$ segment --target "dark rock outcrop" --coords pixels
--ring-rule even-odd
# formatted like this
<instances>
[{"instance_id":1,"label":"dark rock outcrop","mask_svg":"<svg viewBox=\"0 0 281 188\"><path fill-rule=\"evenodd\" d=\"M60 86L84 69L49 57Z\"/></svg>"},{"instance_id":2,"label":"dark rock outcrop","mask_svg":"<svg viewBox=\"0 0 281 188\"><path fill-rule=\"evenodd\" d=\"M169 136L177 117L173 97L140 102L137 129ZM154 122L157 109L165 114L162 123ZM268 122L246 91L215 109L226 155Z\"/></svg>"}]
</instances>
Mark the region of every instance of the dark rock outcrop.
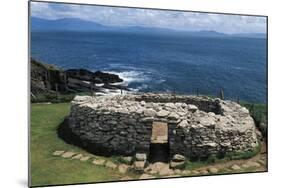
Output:
<instances>
[{"instance_id":1,"label":"dark rock outcrop","mask_svg":"<svg viewBox=\"0 0 281 188\"><path fill-rule=\"evenodd\" d=\"M118 76L114 74L106 73L100 71L94 72L84 69L75 69L63 70L59 68L52 65L46 64L33 59L31 59L31 93L33 97L36 97L37 95L51 93L55 93L57 92L63 94L82 92L91 92L89 91L98 92L103 92L107 89L120 89L127 90L126 86L118 85L110 85L114 83L120 83L124 81ZM100 83L100 86L95 85Z\"/></svg>"},{"instance_id":2,"label":"dark rock outcrop","mask_svg":"<svg viewBox=\"0 0 281 188\"><path fill-rule=\"evenodd\" d=\"M94 82L92 83L112 83L123 82L123 81L119 76L114 74L106 73L100 71L94 72L94 73L88 70L84 69L70 69L65 71L68 78L69 77L70 77L82 80Z\"/></svg>"}]
</instances>

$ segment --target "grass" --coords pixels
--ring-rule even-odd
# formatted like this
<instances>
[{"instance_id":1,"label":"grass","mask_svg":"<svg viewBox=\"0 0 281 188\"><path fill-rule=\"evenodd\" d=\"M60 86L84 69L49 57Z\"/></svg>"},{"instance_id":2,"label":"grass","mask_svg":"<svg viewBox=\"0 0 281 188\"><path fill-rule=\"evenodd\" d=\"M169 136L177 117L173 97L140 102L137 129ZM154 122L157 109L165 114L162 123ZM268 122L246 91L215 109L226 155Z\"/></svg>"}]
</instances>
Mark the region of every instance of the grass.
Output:
<instances>
[{"instance_id":1,"label":"grass","mask_svg":"<svg viewBox=\"0 0 281 188\"><path fill-rule=\"evenodd\" d=\"M209 157L205 159L189 160L187 158L185 165L185 169L188 170L192 170L205 166L212 164L218 163L222 163L233 160L246 159L247 159L251 158L255 156L260 152L261 148L261 143L259 143L257 147L252 150L247 151L243 152L232 152L226 153L224 157L220 158L214 155L210 155Z\"/></svg>"},{"instance_id":2,"label":"grass","mask_svg":"<svg viewBox=\"0 0 281 188\"><path fill-rule=\"evenodd\" d=\"M120 180L121 177L128 176L135 178L139 176L130 170L127 174L120 174L115 170L111 170L102 166L94 166L91 161L85 162L57 157L52 156L52 153L56 150L72 151L81 153L82 154L90 155L89 153L75 146L67 144L56 135L56 130L59 125L69 113L70 107L69 103L43 104L39 104L33 103L31 106L31 141L30 145L31 149L31 186L69 184L78 183L99 182ZM243 159L252 157L259 151L260 147L255 150L244 153L236 153L228 154L225 158L221 159L216 158L213 156L209 159L202 161L201 160L188 162L186 164L186 169L191 170L214 163L235 159ZM248 108L251 114L254 118L258 126L264 123L266 126L267 113L267 109L266 105L243 103L242 105ZM118 157L105 158L116 163L121 162ZM104 158L96 156L91 155L95 158Z\"/></svg>"},{"instance_id":3,"label":"grass","mask_svg":"<svg viewBox=\"0 0 281 188\"><path fill-rule=\"evenodd\" d=\"M241 105L247 108L249 111L251 115L254 119L256 125L259 130L260 130L264 137L268 136L267 135L267 105L265 104L258 104L243 102L241 102Z\"/></svg>"},{"instance_id":4,"label":"grass","mask_svg":"<svg viewBox=\"0 0 281 188\"><path fill-rule=\"evenodd\" d=\"M86 162L82 162L78 160L64 159L60 157L51 156L55 150L73 151L89 155L91 155L79 148L65 143L64 141L57 137L56 131L57 127L63 120L66 115L68 115L70 106L68 103L60 103L58 104L31 104L31 144L30 142L31 149L31 185L34 186L44 185L65 184L111 181L118 180L125 175L118 174L116 170L114 171L102 166L94 166L90 161ZM134 177L134 174L129 174L129 176Z\"/></svg>"}]
</instances>

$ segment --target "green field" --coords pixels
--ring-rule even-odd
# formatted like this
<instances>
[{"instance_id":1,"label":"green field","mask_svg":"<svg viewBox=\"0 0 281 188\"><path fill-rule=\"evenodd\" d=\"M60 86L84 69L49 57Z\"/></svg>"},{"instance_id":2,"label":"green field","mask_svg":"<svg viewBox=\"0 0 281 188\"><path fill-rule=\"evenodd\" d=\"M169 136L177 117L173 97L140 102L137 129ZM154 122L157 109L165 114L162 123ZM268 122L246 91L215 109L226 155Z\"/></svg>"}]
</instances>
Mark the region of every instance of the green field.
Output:
<instances>
[{"instance_id":1,"label":"green field","mask_svg":"<svg viewBox=\"0 0 281 188\"><path fill-rule=\"evenodd\" d=\"M60 157L53 156L52 153L56 150L72 151L90 155L90 154L79 148L65 143L64 141L57 137L56 130L57 126L61 123L66 115L68 115L70 106L69 103L59 103L57 104L32 104L31 107L31 185L33 186L57 184L70 184L75 183L98 182L119 180L126 175L134 177L134 174L119 174L118 172L102 166L94 166L91 162L92 160L86 162L82 162L78 160L65 159Z\"/></svg>"},{"instance_id":2,"label":"green field","mask_svg":"<svg viewBox=\"0 0 281 188\"><path fill-rule=\"evenodd\" d=\"M71 151L90 156L93 158L103 158L108 161L112 161L117 164L120 163L120 158L114 157L106 158L90 154L83 150L75 146L67 144L57 136L57 132L56 130L59 125L69 113L70 109L70 104L68 103L44 104L32 104L31 105L31 126L30 130L31 140L30 144L31 150L31 186L55 185L64 184L70 184L96 182L115 181L122 179L120 178L128 177L132 179L139 179L140 174L129 170L126 174L121 174L116 170L112 170L103 166L98 166L91 164L92 160L85 162L79 160L69 159L53 156L52 153L57 150ZM203 161L194 161L188 163L186 169L195 169L203 166L207 166L214 163L224 163L230 160L237 159L246 159L256 155L259 149L249 153L245 153L238 155L231 155L232 158L225 158L221 160L214 159L214 161L210 159ZM257 126L262 125L264 126L264 130L266 130L266 121L267 110L266 105L259 105L241 104L248 107L257 124Z\"/></svg>"}]
</instances>

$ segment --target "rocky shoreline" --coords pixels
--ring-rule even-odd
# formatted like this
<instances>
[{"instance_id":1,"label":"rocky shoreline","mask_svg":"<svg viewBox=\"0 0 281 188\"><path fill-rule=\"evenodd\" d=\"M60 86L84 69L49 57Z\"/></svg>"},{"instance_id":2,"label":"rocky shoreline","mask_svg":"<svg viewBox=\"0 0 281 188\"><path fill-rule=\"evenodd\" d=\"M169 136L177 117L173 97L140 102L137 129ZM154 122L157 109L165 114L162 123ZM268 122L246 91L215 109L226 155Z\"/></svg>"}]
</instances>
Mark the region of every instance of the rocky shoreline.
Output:
<instances>
[{"instance_id":1,"label":"rocky shoreline","mask_svg":"<svg viewBox=\"0 0 281 188\"><path fill-rule=\"evenodd\" d=\"M123 84L123 80L117 75L100 71L92 72L88 70L84 69L72 69L64 70L55 66L43 63L31 58L30 64L31 70L31 97L34 98L38 97L39 95L52 94L74 94L84 92L92 93L96 95L104 95L108 93L119 93L123 91L129 91L129 89Z\"/></svg>"}]
</instances>

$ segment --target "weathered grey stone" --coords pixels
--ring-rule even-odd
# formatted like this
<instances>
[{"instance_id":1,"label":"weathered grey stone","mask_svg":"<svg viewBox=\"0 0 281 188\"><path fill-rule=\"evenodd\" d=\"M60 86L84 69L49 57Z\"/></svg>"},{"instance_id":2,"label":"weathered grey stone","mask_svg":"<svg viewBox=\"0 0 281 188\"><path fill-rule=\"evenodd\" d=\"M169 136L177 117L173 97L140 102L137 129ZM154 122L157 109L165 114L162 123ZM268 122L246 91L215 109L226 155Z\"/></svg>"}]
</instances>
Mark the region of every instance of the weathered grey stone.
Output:
<instances>
[{"instance_id":1,"label":"weathered grey stone","mask_svg":"<svg viewBox=\"0 0 281 188\"><path fill-rule=\"evenodd\" d=\"M165 110L160 110L162 111L157 112L157 116L160 117L165 117L169 115L169 112Z\"/></svg>"},{"instance_id":2,"label":"weathered grey stone","mask_svg":"<svg viewBox=\"0 0 281 188\"><path fill-rule=\"evenodd\" d=\"M145 161L136 161L135 160L134 165L135 170L139 171L143 171L145 166Z\"/></svg>"},{"instance_id":3,"label":"weathered grey stone","mask_svg":"<svg viewBox=\"0 0 281 188\"><path fill-rule=\"evenodd\" d=\"M241 168L241 167L235 164L232 166L231 165L231 169L234 170L240 170Z\"/></svg>"},{"instance_id":4,"label":"weathered grey stone","mask_svg":"<svg viewBox=\"0 0 281 188\"><path fill-rule=\"evenodd\" d=\"M122 181L132 180L133 178L129 176L125 176L120 179Z\"/></svg>"},{"instance_id":5,"label":"weathered grey stone","mask_svg":"<svg viewBox=\"0 0 281 188\"><path fill-rule=\"evenodd\" d=\"M248 164L243 164L241 165L243 169L244 167L246 169L250 167Z\"/></svg>"},{"instance_id":6,"label":"weathered grey stone","mask_svg":"<svg viewBox=\"0 0 281 188\"><path fill-rule=\"evenodd\" d=\"M204 169L205 170L202 170L201 169L200 174L205 175L209 173L208 171Z\"/></svg>"},{"instance_id":7,"label":"weathered grey stone","mask_svg":"<svg viewBox=\"0 0 281 188\"><path fill-rule=\"evenodd\" d=\"M176 108L175 104L173 103L165 103L165 107L172 108L172 109Z\"/></svg>"},{"instance_id":8,"label":"weathered grey stone","mask_svg":"<svg viewBox=\"0 0 281 188\"><path fill-rule=\"evenodd\" d=\"M65 151L61 150L58 150L54 152L53 153L54 156L58 156L62 155Z\"/></svg>"},{"instance_id":9,"label":"weathered grey stone","mask_svg":"<svg viewBox=\"0 0 281 188\"><path fill-rule=\"evenodd\" d=\"M218 146L218 144L214 142L210 142L203 144L210 147L214 147Z\"/></svg>"},{"instance_id":10,"label":"weathered grey stone","mask_svg":"<svg viewBox=\"0 0 281 188\"><path fill-rule=\"evenodd\" d=\"M212 116L210 117L215 117L215 113L213 112L208 112L208 115Z\"/></svg>"},{"instance_id":11,"label":"weathered grey stone","mask_svg":"<svg viewBox=\"0 0 281 188\"><path fill-rule=\"evenodd\" d=\"M146 161L147 157L148 156L144 153L136 153L135 157L137 161Z\"/></svg>"},{"instance_id":12,"label":"weathered grey stone","mask_svg":"<svg viewBox=\"0 0 281 188\"><path fill-rule=\"evenodd\" d=\"M179 154L175 154L172 159L172 160L176 162L180 162L185 161L185 156Z\"/></svg>"},{"instance_id":13,"label":"weathered grey stone","mask_svg":"<svg viewBox=\"0 0 281 188\"><path fill-rule=\"evenodd\" d=\"M141 118L140 121L142 123L151 122L155 119L152 117L143 117L145 118Z\"/></svg>"},{"instance_id":14,"label":"weathered grey stone","mask_svg":"<svg viewBox=\"0 0 281 188\"><path fill-rule=\"evenodd\" d=\"M247 151L256 147L258 142L255 130L255 124L248 111L234 102L208 98L203 96L172 95L168 94L156 94L147 93L138 95L130 94L111 96L79 97L72 101L71 106L71 112L68 119L68 125L72 134L73 134L86 146L93 146L93 150L96 148L106 153L126 155L134 153L148 153L150 148L151 136L153 130L152 123L157 121L167 123L168 129L169 142L170 150L172 156L178 153L183 154L187 157L194 155L203 157L209 154L218 154L221 150L230 152L239 151Z\"/></svg>"},{"instance_id":15,"label":"weathered grey stone","mask_svg":"<svg viewBox=\"0 0 281 188\"><path fill-rule=\"evenodd\" d=\"M94 159L92 163L96 165L104 165L105 161L104 159Z\"/></svg>"},{"instance_id":16,"label":"weathered grey stone","mask_svg":"<svg viewBox=\"0 0 281 188\"><path fill-rule=\"evenodd\" d=\"M218 169L214 167L211 167L207 170L211 173L215 173L213 174L218 173Z\"/></svg>"},{"instance_id":17,"label":"weathered grey stone","mask_svg":"<svg viewBox=\"0 0 281 188\"><path fill-rule=\"evenodd\" d=\"M170 119L179 119L179 115L177 113L173 112L171 112L168 117Z\"/></svg>"},{"instance_id":18,"label":"weathered grey stone","mask_svg":"<svg viewBox=\"0 0 281 188\"><path fill-rule=\"evenodd\" d=\"M232 145L231 144L230 142L223 142L219 144L224 147L228 147Z\"/></svg>"},{"instance_id":19,"label":"weathered grey stone","mask_svg":"<svg viewBox=\"0 0 281 188\"><path fill-rule=\"evenodd\" d=\"M129 168L129 166L124 164L122 164L118 166L118 171L123 174L126 173Z\"/></svg>"},{"instance_id":20,"label":"weathered grey stone","mask_svg":"<svg viewBox=\"0 0 281 188\"><path fill-rule=\"evenodd\" d=\"M191 171L189 170L183 170L182 173L184 175L190 175L191 173Z\"/></svg>"},{"instance_id":21,"label":"weathered grey stone","mask_svg":"<svg viewBox=\"0 0 281 188\"><path fill-rule=\"evenodd\" d=\"M198 109L198 107L194 105L190 104L188 104L187 107L188 110L192 112L196 112Z\"/></svg>"},{"instance_id":22,"label":"weathered grey stone","mask_svg":"<svg viewBox=\"0 0 281 188\"><path fill-rule=\"evenodd\" d=\"M152 164L149 164L148 168L148 172L150 170L154 172L154 171L158 173L163 169L165 170L166 168L166 170L169 169L169 164L161 162L156 162Z\"/></svg>"},{"instance_id":23,"label":"weathered grey stone","mask_svg":"<svg viewBox=\"0 0 281 188\"><path fill-rule=\"evenodd\" d=\"M257 161L259 164L260 162L260 164L265 166L266 165L266 161L261 159Z\"/></svg>"},{"instance_id":24,"label":"weathered grey stone","mask_svg":"<svg viewBox=\"0 0 281 188\"><path fill-rule=\"evenodd\" d=\"M142 174L139 179L151 179L156 178L156 177L149 174Z\"/></svg>"},{"instance_id":25,"label":"weathered grey stone","mask_svg":"<svg viewBox=\"0 0 281 188\"><path fill-rule=\"evenodd\" d=\"M144 101L142 101L139 103L143 106L147 103Z\"/></svg>"},{"instance_id":26,"label":"weathered grey stone","mask_svg":"<svg viewBox=\"0 0 281 188\"><path fill-rule=\"evenodd\" d=\"M127 164L131 164L133 160L133 157L129 156L124 156L120 158Z\"/></svg>"},{"instance_id":27,"label":"weathered grey stone","mask_svg":"<svg viewBox=\"0 0 281 188\"><path fill-rule=\"evenodd\" d=\"M172 169L166 168L165 168L161 169L161 171L159 173L160 176L165 176L174 175L175 173Z\"/></svg>"},{"instance_id":28,"label":"weathered grey stone","mask_svg":"<svg viewBox=\"0 0 281 188\"><path fill-rule=\"evenodd\" d=\"M178 169L175 169L174 172L176 174L182 174L182 171Z\"/></svg>"},{"instance_id":29,"label":"weathered grey stone","mask_svg":"<svg viewBox=\"0 0 281 188\"><path fill-rule=\"evenodd\" d=\"M156 111L152 109L146 109L143 111L144 115L145 116L154 117L156 115Z\"/></svg>"},{"instance_id":30,"label":"weathered grey stone","mask_svg":"<svg viewBox=\"0 0 281 188\"><path fill-rule=\"evenodd\" d=\"M178 169L186 167L185 166L185 162L184 161L180 162L176 162L172 161L171 163L170 161L170 167L173 168L177 168Z\"/></svg>"},{"instance_id":31,"label":"weathered grey stone","mask_svg":"<svg viewBox=\"0 0 281 188\"><path fill-rule=\"evenodd\" d=\"M79 159L84 156L82 154L78 154L76 155L75 155L71 158L74 159Z\"/></svg>"},{"instance_id":32,"label":"weathered grey stone","mask_svg":"<svg viewBox=\"0 0 281 188\"><path fill-rule=\"evenodd\" d=\"M110 161L107 161L105 164L105 166L112 169L116 169L117 167L118 166L114 163Z\"/></svg>"},{"instance_id":33,"label":"weathered grey stone","mask_svg":"<svg viewBox=\"0 0 281 188\"><path fill-rule=\"evenodd\" d=\"M81 161L87 161L92 157L88 156L83 156L85 157L81 157L80 160Z\"/></svg>"},{"instance_id":34,"label":"weathered grey stone","mask_svg":"<svg viewBox=\"0 0 281 188\"><path fill-rule=\"evenodd\" d=\"M62 155L60 155L64 158L70 158L76 154L77 153L69 151L67 152L66 152Z\"/></svg>"},{"instance_id":35,"label":"weathered grey stone","mask_svg":"<svg viewBox=\"0 0 281 188\"><path fill-rule=\"evenodd\" d=\"M182 120L178 125L178 127L184 128L188 126L189 125L187 121L188 120Z\"/></svg>"},{"instance_id":36,"label":"weathered grey stone","mask_svg":"<svg viewBox=\"0 0 281 188\"><path fill-rule=\"evenodd\" d=\"M252 161L248 162L247 161L247 165L250 167L254 167L257 168L261 166L260 164L256 162L250 162Z\"/></svg>"},{"instance_id":37,"label":"weathered grey stone","mask_svg":"<svg viewBox=\"0 0 281 188\"><path fill-rule=\"evenodd\" d=\"M191 173L192 174L196 175L200 174L200 172L196 170L192 170Z\"/></svg>"},{"instance_id":38,"label":"weathered grey stone","mask_svg":"<svg viewBox=\"0 0 281 188\"><path fill-rule=\"evenodd\" d=\"M203 117L201 118L200 119L200 124L202 124L204 126L210 126L215 125L215 121L213 117Z\"/></svg>"}]
</instances>

